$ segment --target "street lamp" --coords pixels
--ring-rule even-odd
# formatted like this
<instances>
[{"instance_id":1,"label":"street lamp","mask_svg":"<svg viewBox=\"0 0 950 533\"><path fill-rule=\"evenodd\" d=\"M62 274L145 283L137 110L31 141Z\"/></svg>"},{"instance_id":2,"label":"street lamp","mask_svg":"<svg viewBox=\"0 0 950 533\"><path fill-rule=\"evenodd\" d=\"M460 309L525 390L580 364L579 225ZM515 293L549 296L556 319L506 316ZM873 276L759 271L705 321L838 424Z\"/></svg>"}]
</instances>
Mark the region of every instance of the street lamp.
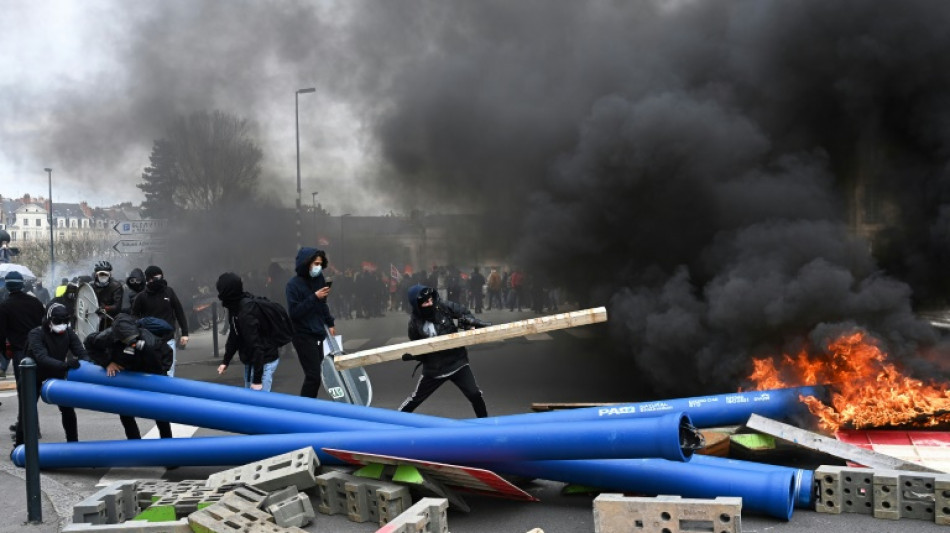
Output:
<instances>
[{"instance_id":1,"label":"street lamp","mask_svg":"<svg viewBox=\"0 0 950 533\"><path fill-rule=\"evenodd\" d=\"M296 185L297 197L296 201L297 217L297 249L301 247L302 208L301 191L300 160L299 133L299 95L302 94L315 92L315 88L298 89L295 93L295 113L296 135Z\"/></svg>"},{"instance_id":2,"label":"street lamp","mask_svg":"<svg viewBox=\"0 0 950 533\"><path fill-rule=\"evenodd\" d=\"M52 168L43 168L48 173L49 195L49 208L48 219L50 230L50 279L55 281L55 259L54 246L53 207L51 177ZM55 283L52 280L51 283Z\"/></svg>"},{"instance_id":3,"label":"street lamp","mask_svg":"<svg viewBox=\"0 0 950 533\"><path fill-rule=\"evenodd\" d=\"M312 224L315 229L316 225L316 208L315 199L318 194L318 192L312 192Z\"/></svg>"}]
</instances>

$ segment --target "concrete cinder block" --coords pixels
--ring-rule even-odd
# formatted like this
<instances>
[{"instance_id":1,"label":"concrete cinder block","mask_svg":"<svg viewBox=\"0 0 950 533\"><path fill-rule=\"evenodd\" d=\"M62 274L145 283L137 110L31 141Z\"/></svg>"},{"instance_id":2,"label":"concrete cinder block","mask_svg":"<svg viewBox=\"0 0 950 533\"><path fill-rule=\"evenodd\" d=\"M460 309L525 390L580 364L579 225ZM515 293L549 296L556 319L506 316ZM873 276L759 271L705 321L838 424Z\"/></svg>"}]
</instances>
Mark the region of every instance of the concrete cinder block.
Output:
<instances>
[{"instance_id":1,"label":"concrete cinder block","mask_svg":"<svg viewBox=\"0 0 950 533\"><path fill-rule=\"evenodd\" d=\"M873 516L877 518L894 520L898 520L900 517L899 503L900 497L898 486L900 482L900 477L898 472L890 470L875 470L873 477Z\"/></svg>"},{"instance_id":2,"label":"concrete cinder block","mask_svg":"<svg viewBox=\"0 0 950 533\"><path fill-rule=\"evenodd\" d=\"M74 506L73 511L73 523L110 524L117 524L130 519L138 513L138 504L136 500L136 482L132 480L113 482Z\"/></svg>"},{"instance_id":3,"label":"concrete cinder block","mask_svg":"<svg viewBox=\"0 0 950 533\"><path fill-rule=\"evenodd\" d=\"M361 478L357 480L344 482L346 497L348 518L355 522L367 522L384 523L380 518L379 499L376 492L381 489L395 495L402 489L408 498L408 488L388 481ZM400 494L394 497L398 499L404 497Z\"/></svg>"},{"instance_id":4,"label":"concrete cinder block","mask_svg":"<svg viewBox=\"0 0 950 533\"><path fill-rule=\"evenodd\" d=\"M411 495L408 487L402 486L394 487L380 487L376 489L375 493L378 512L378 523L382 525L391 521L411 507L413 505Z\"/></svg>"},{"instance_id":5,"label":"concrete cinder block","mask_svg":"<svg viewBox=\"0 0 950 533\"><path fill-rule=\"evenodd\" d=\"M282 500L266 508L267 511L273 516L277 525L284 527L301 527L307 525L315 518L315 513L309 495L305 493L297 493L294 497Z\"/></svg>"},{"instance_id":6,"label":"concrete cinder block","mask_svg":"<svg viewBox=\"0 0 950 533\"><path fill-rule=\"evenodd\" d=\"M621 494L603 493L595 499L593 505L595 533L626 533L630 531L641 533L675 533L685 531L713 531L725 533L741 533L741 498L727 497L719 497L715 499L685 499L678 496L636 497L628 497Z\"/></svg>"},{"instance_id":7,"label":"concrete cinder block","mask_svg":"<svg viewBox=\"0 0 950 533\"><path fill-rule=\"evenodd\" d=\"M315 486L317 474L320 465L316 454L312 447L307 447L302 449L272 457L253 463L216 473L208 477L207 486L213 487L229 483L243 483L270 491L277 490L290 486L296 486L298 490L306 490Z\"/></svg>"},{"instance_id":8,"label":"concrete cinder block","mask_svg":"<svg viewBox=\"0 0 950 533\"><path fill-rule=\"evenodd\" d=\"M275 491L269 492L259 507L265 509L282 501L296 497L299 492L295 486L291 486Z\"/></svg>"},{"instance_id":9,"label":"concrete cinder block","mask_svg":"<svg viewBox=\"0 0 950 533\"><path fill-rule=\"evenodd\" d=\"M818 487L818 500L816 504L816 511L825 513L836 514L844 512L864 514L873 514L873 470L862 468L854 468L824 465L815 470L815 481Z\"/></svg>"},{"instance_id":10,"label":"concrete cinder block","mask_svg":"<svg viewBox=\"0 0 950 533\"><path fill-rule=\"evenodd\" d=\"M240 532L249 531L251 527L263 525L275 525L273 516L259 509L250 509L246 507L230 505L225 499L200 510L190 514L187 518L189 524L195 533L207 533Z\"/></svg>"},{"instance_id":11,"label":"concrete cinder block","mask_svg":"<svg viewBox=\"0 0 950 533\"><path fill-rule=\"evenodd\" d=\"M185 518L172 522L154 522L135 520L127 521L117 524L109 524L97 525L85 523L76 523L70 524L62 529L62 533L116 533L120 532L125 533L193 533L187 520Z\"/></svg>"},{"instance_id":12,"label":"concrete cinder block","mask_svg":"<svg viewBox=\"0 0 950 533\"><path fill-rule=\"evenodd\" d=\"M448 500L444 498L422 498L398 516L378 529L376 533L448 533L447 512L449 504Z\"/></svg>"},{"instance_id":13,"label":"concrete cinder block","mask_svg":"<svg viewBox=\"0 0 950 533\"><path fill-rule=\"evenodd\" d=\"M333 470L323 473L317 477L316 481L318 490L319 501L317 510L321 513L330 515L347 513L347 499L345 483L359 481L362 479L342 471Z\"/></svg>"},{"instance_id":14,"label":"concrete cinder block","mask_svg":"<svg viewBox=\"0 0 950 533\"><path fill-rule=\"evenodd\" d=\"M900 517L904 518L924 520L935 522L935 485L939 474L925 473L917 473L901 471L899 478L899 501Z\"/></svg>"},{"instance_id":15,"label":"concrete cinder block","mask_svg":"<svg viewBox=\"0 0 950 533\"><path fill-rule=\"evenodd\" d=\"M950 525L950 476L940 476L935 482L935 523L942 525Z\"/></svg>"}]
</instances>

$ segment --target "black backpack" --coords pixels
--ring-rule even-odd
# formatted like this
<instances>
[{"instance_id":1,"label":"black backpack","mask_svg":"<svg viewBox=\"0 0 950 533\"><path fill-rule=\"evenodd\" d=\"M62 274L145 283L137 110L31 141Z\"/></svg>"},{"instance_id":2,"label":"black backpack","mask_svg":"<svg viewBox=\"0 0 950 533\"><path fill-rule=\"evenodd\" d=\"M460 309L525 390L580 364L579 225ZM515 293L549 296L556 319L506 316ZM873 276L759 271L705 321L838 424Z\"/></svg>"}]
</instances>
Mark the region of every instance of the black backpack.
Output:
<instances>
[{"instance_id":1,"label":"black backpack","mask_svg":"<svg viewBox=\"0 0 950 533\"><path fill-rule=\"evenodd\" d=\"M255 296L247 299L253 307L255 314L260 322L262 327L262 332L266 339L279 348L291 342L293 335L293 327L289 315L283 306L264 297Z\"/></svg>"}]
</instances>

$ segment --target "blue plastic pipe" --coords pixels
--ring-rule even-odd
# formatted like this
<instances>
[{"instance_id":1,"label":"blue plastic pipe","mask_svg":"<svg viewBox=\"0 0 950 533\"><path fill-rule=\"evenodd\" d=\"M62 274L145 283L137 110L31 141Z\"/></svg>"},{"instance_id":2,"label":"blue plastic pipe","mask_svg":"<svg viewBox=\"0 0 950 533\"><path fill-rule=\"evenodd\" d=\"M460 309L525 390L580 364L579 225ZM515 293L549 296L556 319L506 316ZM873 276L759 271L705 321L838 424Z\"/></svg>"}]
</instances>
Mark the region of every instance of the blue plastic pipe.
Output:
<instances>
[{"instance_id":1,"label":"blue plastic pipe","mask_svg":"<svg viewBox=\"0 0 950 533\"><path fill-rule=\"evenodd\" d=\"M650 417L672 412L687 412L697 428L706 428L745 424L752 413L780 420L799 413L807 413L807 409L800 400L798 396L817 396L822 392L822 387L798 387L794 388L737 393L604 406L561 410L539 413L528 413L467 420L478 424L501 425L552 422L569 422L585 420Z\"/></svg>"},{"instance_id":2,"label":"blue plastic pipe","mask_svg":"<svg viewBox=\"0 0 950 533\"><path fill-rule=\"evenodd\" d=\"M696 454L691 459L691 463L727 469L736 469L763 472L773 472L790 471L793 476L793 481L795 501L795 507L814 510L814 496L813 492L814 482L814 471L810 470L763 463L752 462L706 455Z\"/></svg>"},{"instance_id":3,"label":"blue plastic pipe","mask_svg":"<svg viewBox=\"0 0 950 533\"><path fill-rule=\"evenodd\" d=\"M706 396L566 410L543 413L531 413L466 420L474 423L495 425L522 424L620 418L642 418L674 412L684 412L689 415L694 425L701 428L744 424L752 413L780 420L800 412L806 412L798 396L820 395L823 387L799 387L793 388ZM265 393L237 387L135 372L121 372L109 378L102 367L84 361L80 368L69 371L68 380L201 398L302 412L416 427L446 427L458 421L440 417L306 398L273 392Z\"/></svg>"},{"instance_id":4,"label":"blue plastic pipe","mask_svg":"<svg viewBox=\"0 0 950 533\"><path fill-rule=\"evenodd\" d=\"M423 459L473 465L499 472L607 488L612 490L653 494L674 494L696 498L712 498L725 495L743 497L743 509L788 520L792 515L794 482L792 470L759 471L654 459L573 460L471 463L470 450L437 450L434 457L428 449ZM337 434L306 434L266 435L64 443L40 444L40 465L44 468L53 468L180 465L195 466L246 464L312 445L323 464L340 464L338 460L320 450L324 446L353 450L353 442L329 445L326 437ZM364 442L363 451L408 457L417 456L402 438L394 442ZM18 446L11 455L14 465L23 466L24 447ZM532 432L548 425L534 425L529 428ZM484 449L478 448L478 454L484 456ZM404 431L390 431L391 436ZM403 449L394 450L393 444Z\"/></svg>"},{"instance_id":5,"label":"blue plastic pipe","mask_svg":"<svg viewBox=\"0 0 950 533\"><path fill-rule=\"evenodd\" d=\"M501 472L517 473L525 476L649 494L671 493L689 497L744 496L744 507L751 511L788 520L790 513L783 510L803 501L802 492L810 494L811 483L802 479L800 492L795 493L795 474L790 471L754 470L729 466L709 465L697 470L670 471L669 461L646 459L633 464L620 465L615 461L547 461L524 463L491 463L483 466ZM111 379L98 367L84 363L80 369L70 371L69 379L149 390L156 390L195 397L212 397L244 405L262 405L303 412L331 414L335 416L360 418L365 416L368 421L391 421L400 425L419 427L449 427L470 422L303 398L275 393L264 393L228 386L124 371ZM675 493L658 484L656 490L639 483L625 482L622 478L649 479L656 470L676 476L681 486ZM694 398L674 401L694 402L690 407L694 410L719 403ZM159 464L185 464L189 457ZM764 397L754 404L760 406L770 403ZM259 460L271 456L264 453L249 461ZM751 495L745 496L748 486L756 487ZM60 446L66 445L42 444L41 448ZM807 388L791 390L807 394ZM618 473L612 474L604 469L618 469ZM750 411L766 413L776 416L774 411ZM653 412L648 407L638 411ZM243 464L243 459L229 464ZM580 465L591 465L589 471ZM782 393L786 401L791 397ZM794 397L797 406L797 392Z\"/></svg>"},{"instance_id":6,"label":"blue plastic pipe","mask_svg":"<svg viewBox=\"0 0 950 533\"><path fill-rule=\"evenodd\" d=\"M681 429L690 425L688 416L682 413L673 413L658 417L636 419L496 427L461 423L445 428L413 428L319 415L307 415L254 406L241 406L239 416L234 416L234 404L190 397L185 403L181 396L50 379L42 386L42 397L47 403L192 425L238 433L263 434L324 433L317 441L311 440L297 448L309 445L440 461L515 461L519 460L648 457L658 457L685 462L693 453L680 442Z\"/></svg>"}]
</instances>

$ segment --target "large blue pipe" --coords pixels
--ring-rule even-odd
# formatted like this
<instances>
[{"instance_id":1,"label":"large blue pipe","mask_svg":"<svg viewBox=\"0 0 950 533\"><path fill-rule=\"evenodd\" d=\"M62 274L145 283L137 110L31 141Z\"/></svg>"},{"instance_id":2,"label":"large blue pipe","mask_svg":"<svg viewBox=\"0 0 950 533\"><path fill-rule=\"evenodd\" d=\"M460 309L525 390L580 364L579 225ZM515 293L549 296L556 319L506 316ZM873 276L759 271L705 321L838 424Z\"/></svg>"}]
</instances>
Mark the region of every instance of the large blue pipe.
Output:
<instances>
[{"instance_id":1,"label":"large blue pipe","mask_svg":"<svg viewBox=\"0 0 950 533\"><path fill-rule=\"evenodd\" d=\"M775 419L784 419L804 408L798 397L821 395L822 387L799 387L794 388L716 395L565 410L543 413L531 413L466 420L479 424L502 425L622 418L642 418L674 412L686 412L696 427L714 427L744 424L752 413ZM278 393L267 393L236 387L157 375L132 372L121 372L109 378L102 367L83 361L80 368L69 371L68 380L201 398L302 412L416 427L446 427L457 421L445 418L301 397Z\"/></svg>"},{"instance_id":2,"label":"large blue pipe","mask_svg":"<svg viewBox=\"0 0 950 533\"><path fill-rule=\"evenodd\" d=\"M392 421L399 424L417 427L447 427L468 422L415 414L308 399L276 393L268 393L182 379L125 372L110 378L100 368L85 363L80 369L70 371L69 379L149 390L157 390L195 397L212 397L244 405L262 405L303 412L331 414L335 416L360 418L365 416L368 421ZM673 493L688 497L740 496L745 492L744 485L749 484L756 487L768 486L767 490L754 490L752 495L745 496L745 507L751 511L788 519L791 514L776 511L792 505L796 500L800 503L809 499L811 483L803 479L794 498L787 495L783 486L786 480L782 475L776 476L768 464L759 471L734 466L704 465L709 468L669 473L678 477L683 487ZM598 461L583 461L551 461L520 464L495 464L490 467L502 472L516 470L522 474L531 477L656 494L665 492L637 484L635 488L623 483L614 485L617 476L602 473L605 468L620 468L614 460L605 465ZM668 461L657 460L657 466L649 459L637 463L624 465L625 476L638 479L642 474L648 476L657 469L664 470ZM790 493L796 489L795 473L776 466L779 474L788 473L788 489ZM690 408L697 409L716 403L696 398ZM593 468L588 472L573 463L589 464ZM761 401L754 404L759 408L768 403ZM43 443L42 448L58 445ZM162 464L182 463L176 460ZM781 395L787 402L789 395ZM647 408L639 411L650 412ZM147 455L138 459L146 460ZM803 475L811 475L806 470Z\"/></svg>"},{"instance_id":3,"label":"large blue pipe","mask_svg":"<svg viewBox=\"0 0 950 533\"><path fill-rule=\"evenodd\" d=\"M478 463L474 465L500 472L606 488L619 491L658 494L674 494L696 498L712 498L725 495L743 497L743 509L788 520L793 510L794 475L791 469L764 471L749 469L725 468L700 463L696 465L661 459L598 459L594 460L569 460ZM340 464L337 460L319 449L326 444L325 437L336 434L307 434L266 435L64 443L40 444L40 463L43 468L52 468L179 465L196 466L246 464L312 445L325 464ZM425 459L472 465L470 451L455 453L448 449L435 458L426 453ZM365 451L377 450L388 455L413 456L414 450L393 451L392 444L406 448L405 442L367 443ZM24 452L21 445L10 455L15 465L23 466ZM531 425L531 431L546 425Z\"/></svg>"},{"instance_id":4,"label":"large blue pipe","mask_svg":"<svg viewBox=\"0 0 950 533\"><path fill-rule=\"evenodd\" d=\"M195 449L196 456L187 458L187 464L219 465L253 461L255 457L274 455L309 446L318 451L321 462L334 463L333 457L322 452L320 448L331 448L459 464L477 462L500 462L602 458L663 457L685 462L688 458L682 448L679 438L681 427L688 423L688 417L680 412L650 419L603 422L583 422L571 425L557 424L537 424L528 426L498 428L461 424L453 428L404 428L363 431L344 431L258 435L254 438L226 437L211 437L220 454L205 454L208 447L203 439L164 439L161 447ZM106 441L97 443L83 443L96 462L84 462L83 455L68 444L60 447L64 453L57 455L56 448L44 448L40 456L40 466L45 467L116 466L105 461L128 461L127 457L136 453L129 444L141 445L124 441ZM150 417L169 421L176 406L167 406L164 412L145 413ZM114 448L115 458L107 459L101 454L105 448ZM180 459L187 457L180 451L168 452L166 457ZM156 464L179 464L160 460ZM147 461L156 461L155 457L149 455ZM139 391L143 395L158 394Z\"/></svg>"},{"instance_id":5,"label":"large blue pipe","mask_svg":"<svg viewBox=\"0 0 950 533\"><path fill-rule=\"evenodd\" d=\"M696 454L691 459L691 463L728 469L748 470L762 472L775 472L788 471L792 473L796 508L814 509L814 496L813 492L814 482L814 470L809 470L762 463L752 462L706 455Z\"/></svg>"},{"instance_id":6,"label":"large blue pipe","mask_svg":"<svg viewBox=\"0 0 950 533\"><path fill-rule=\"evenodd\" d=\"M688 415L675 413L653 418L498 427L459 423L452 427L436 428L413 428L312 414L303 416L298 413L253 406L241 406L239 416L234 416L234 404L190 397L184 407L180 396L51 379L42 386L42 397L47 403L186 424L239 433L284 434L328 432L315 441L312 437L298 448L309 445L432 460L452 462L641 457L658 457L685 462L693 453L680 441L682 429L690 426Z\"/></svg>"}]
</instances>

